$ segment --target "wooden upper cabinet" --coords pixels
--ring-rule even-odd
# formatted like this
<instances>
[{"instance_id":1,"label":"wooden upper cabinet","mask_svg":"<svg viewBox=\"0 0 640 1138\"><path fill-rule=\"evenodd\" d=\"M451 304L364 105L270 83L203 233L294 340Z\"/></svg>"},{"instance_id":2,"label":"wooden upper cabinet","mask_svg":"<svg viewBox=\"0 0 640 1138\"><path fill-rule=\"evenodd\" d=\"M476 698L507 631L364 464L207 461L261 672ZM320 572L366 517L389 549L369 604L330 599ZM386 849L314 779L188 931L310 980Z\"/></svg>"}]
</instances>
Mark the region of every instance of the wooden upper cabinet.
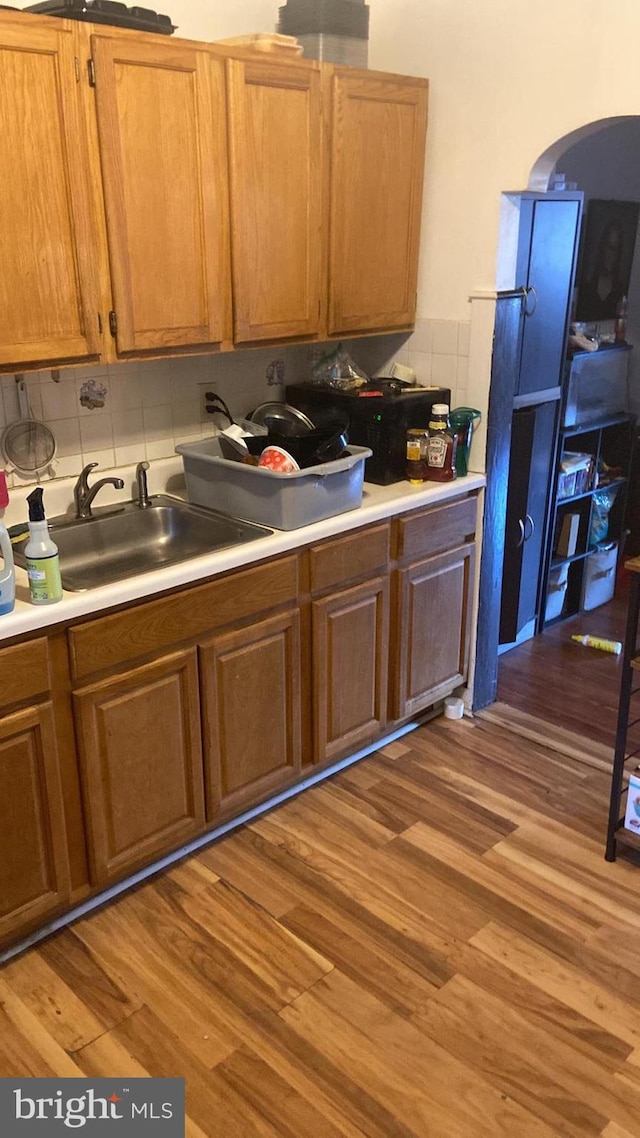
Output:
<instances>
[{"instance_id":1,"label":"wooden upper cabinet","mask_svg":"<svg viewBox=\"0 0 640 1138\"><path fill-rule=\"evenodd\" d=\"M227 61L228 72L232 241L235 341L241 342L309 336L319 332L321 319L322 159L322 118L320 69L314 62Z\"/></svg>"},{"instance_id":2,"label":"wooden upper cabinet","mask_svg":"<svg viewBox=\"0 0 640 1138\"><path fill-rule=\"evenodd\" d=\"M91 252L93 247L84 133L82 129L73 34L60 23L4 19L0 25L0 106L3 112L0 133L0 366L87 358L99 352L98 309Z\"/></svg>"},{"instance_id":3,"label":"wooden upper cabinet","mask_svg":"<svg viewBox=\"0 0 640 1138\"><path fill-rule=\"evenodd\" d=\"M418 254L427 114L428 81L335 67L332 82L331 119L332 124L329 286L329 333L400 327L412 324L415 318Z\"/></svg>"},{"instance_id":4,"label":"wooden upper cabinet","mask_svg":"<svg viewBox=\"0 0 640 1138\"><path fill-rule=\"evenodd\" d=\"M94 35L91 40L95 71L99 145L105 199L111 277L117 325L116 342L118 353L132 353L218 343L230 337L231 325L224 62L194 48L134 37L112 38Z\"/></svg>"}]
</instances>

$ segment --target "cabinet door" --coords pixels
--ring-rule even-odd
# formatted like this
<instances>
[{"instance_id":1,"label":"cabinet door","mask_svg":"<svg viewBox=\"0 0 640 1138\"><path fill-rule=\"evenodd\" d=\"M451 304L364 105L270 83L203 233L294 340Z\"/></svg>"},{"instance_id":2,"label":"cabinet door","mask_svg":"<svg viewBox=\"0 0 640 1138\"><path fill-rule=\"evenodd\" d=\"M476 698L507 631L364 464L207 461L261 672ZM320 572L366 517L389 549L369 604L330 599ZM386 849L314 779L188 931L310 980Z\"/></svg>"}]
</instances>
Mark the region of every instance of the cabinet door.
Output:
<instances>
[{"instance_id":1,"label":"cabinet door","mask_svg":"<svg viewBox=\"0 0 640 1138\"><path fill-rule=\"evenodd\" d=\"M312 603L312 622L314 713L313 741L314 761L321 762L345 753L381 734L386 724L389 601L388 578L380 577Z\"/></svg>"},{"instance_id":2,"label":"cabinet door","mask_svg":"<svg viewBox=\"0 0 640 1138\"><path fill-rule=\"evenodd\" d=\"M25 930L69 901L71 889L62 793L51 703L41 705L0 719L0 938Z\"/></svg>"},{"instance_id":3,"label":"cabinet door","mask_svg":"<svg viewBox=\"0 0 640 1138\"><path fill-rule=\"evenodd\" d=\"M559 404L552 402L514 412L512 422L511 445L505 533L500 624L500 644L508 644L534 635L538 612L539 592L552 478L555 470L555 462L558 410Z\"/></svg>"},{"instance_id":4,"label":"cabinet door","mask_svg":"<svg viewBox=\"0 0 640 1138\"><path fill-rule=\"evenodd\" d=\"M447 695L466 679L468 661L470 626L470 606L475 546L471 543L412 565L397 572L394 641L392 652L392 714L395 719L404 719Z\"/></svg>"},{"instance_id":5,"label":"cabinet door","mask_svg":"<svg viewBox=\"0 0 640 1138\"><path fill-rule=\"evenodd\" d=\"M207 810L210 821L222 813L235 813L258 802L296 779L301 769L301 734L300 637L298 611L267 619L247 628L220 636L201 648L201 680L203 707L205 762L207 777Z\"/></svg>"},{"instance_id":6,"label":"cabinet door","mask_svg":"<svg viewBox=\"0 0 640 1138\"><path fill-rule=\"evenodd\" d=\"M132 870L195 836L204 828L204 802L196 651L190 648L73 693L89 834L89 850L93 884L101 885Z\"/></svg>"},{"instance_id":7,"label":"cabinet door","mask_svg":"<svg viewBox=\"0 0 640 1138\"><path fill-rule=\"evenodd\" d=\"M3 109L0 143L0 366L27 362L81 359L99 353L98 310L92 254L94 243L90 220L86 146L82 129L72 33L54 22L4 22L0 29L0 105Z\"/></svg>"},{"instance_id":8,"label":"cabinet door","mask_svg":"<svg viewBox=\"0 0 640 1138\"><path fill-rule=\"evenodd\" d=\"M523 312L521 357L516 397L561 386L565 356L565 347L574 275L575 261L581 211L581 200L542 199L523 202L520 245L518 260L518 284L527 288L527 294Z\"/></svg>"},{"instance_id":9,"label":"cabinet door","mask_svg":"<svg viewBox=\"0 0 640 1138\"><path fill-rule=\"evenodd\" d=\"M232 233L235 340L239 342L306 336L318 332L321 313L322 151L321 82L317 63L278 64L268 61L228 62L231 175Z\"/></svg>"},{"instance_id":10,"label":"cabinet door","mask_svg":"<svg viewBox=\"0 0 640 1138\"><path fill-rule=\"evenodd\" d=\"M92 47L96 77L96 99L114 304L117 321L116 349L124 353L215 343L230 337L230 285L224 75L224 64L205 53L177 44L131 38L113 39L92 36Z\"/></svg>"},{"instance_id":11,"label":"cabinet door","mask_svg":"<svg viewBox=\"0 0 640 1138\"><path fill-rule=\"evenodd\" d=\"M333 80L332 115L329 298L329 329L330 333L409 326L415 319L418 253L427 115L427 81L336 68Z\"/></svg>"}]
</instances>

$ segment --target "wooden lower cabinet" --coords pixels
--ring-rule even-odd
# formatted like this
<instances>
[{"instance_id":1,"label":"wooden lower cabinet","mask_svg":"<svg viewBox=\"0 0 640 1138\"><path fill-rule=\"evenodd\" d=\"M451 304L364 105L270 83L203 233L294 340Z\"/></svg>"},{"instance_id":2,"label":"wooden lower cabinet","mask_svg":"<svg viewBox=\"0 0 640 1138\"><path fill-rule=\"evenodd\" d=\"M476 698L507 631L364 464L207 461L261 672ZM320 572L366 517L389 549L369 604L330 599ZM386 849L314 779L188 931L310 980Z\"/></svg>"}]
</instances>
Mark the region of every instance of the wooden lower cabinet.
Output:
<instances>
[{"instance_id":1,"label":"wooden lower cabinet","mask_svg":"<svg viewBox=\"0 0 640 1138\"><path fill-rule=\"evenodd\" d=\"M3 717L0 721L0 941L20 932L24 932L69 902L71 890L65 821L52 706L49 702Z\"/></svg>"},{"instance_id":2,"label":"wooden lower cabinet","mask_svg":"<svg viewBox=\"0 0 640 1138\"><path fill-rule=\"evenodd\" d=\"M218 636L200 647L200 669L208 820L213 821L222 814L238 813L296 780L301 770L301 661L299 612L294 610L258 622L252 626Z\"/></svg>"},{"instance_id":3,"label":"wooden lower cabinet","mask_svg":"<svg viewBox=\"0 0 640 1138\"><path fill-rule=\"evenodd\" d=\"M397 720L405 719L447 695L466 678L470 635L470 610L475 546L471 543L415 563L397 572L395 582L394 633L391 657L391 717Z\"/></svg>"},{"instance_id":4,"label":"wooden lower cabinet","mask_svg":"<svg viewBox=\"0 0 640 1138\"><path fill-rule=\"evenodd\" d=\"M469 496L321 541L305 550L168 595L0 650L0 689L5 700L0 717L0 947L29 933L47 919L175 851L201 835L301 781L310 764L332 763L378 741L389 730L436 704L467 679L477 500Z\"/></svg>"},{"instance_id":5,"label":"wooden lower cabinet","mask_svg":"<svg viewBox=\"0 0 640 1138\"><path fill-rule=\"evenodd\" d=\"M85 805L92 884L103 885L176 848L201 832L205 826L204 799L196 648L188 648L79 690L73 695Z\"/></svg>"},{"instance_id":6,"label":"wooden lower cabinet","mask_svg":"<svg viewBox=\"0 0 640 1138\"><path fill-rule=\"evenodd\" d=\"M345 754L381 734L386 724L388 637L389 623L389 589L387 577L380 577L312 602L313 698L313 759L317 763Z\"/></svg>"}]
</instances>

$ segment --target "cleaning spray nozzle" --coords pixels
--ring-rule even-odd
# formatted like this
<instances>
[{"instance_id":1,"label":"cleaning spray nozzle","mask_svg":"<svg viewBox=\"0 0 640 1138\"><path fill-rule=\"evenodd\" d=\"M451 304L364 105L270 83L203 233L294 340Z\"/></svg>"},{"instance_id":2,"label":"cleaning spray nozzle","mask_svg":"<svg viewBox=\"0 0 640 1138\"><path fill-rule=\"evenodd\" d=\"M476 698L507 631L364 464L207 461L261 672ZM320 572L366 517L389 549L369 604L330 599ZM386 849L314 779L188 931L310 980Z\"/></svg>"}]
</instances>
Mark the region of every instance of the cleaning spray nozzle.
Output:
<instances>
[{"instance_id":1,"label":"cleaning spray nozzle","mask_svg":"<svg viewBox=\"0 0 640 1138\"><path fill-rule=\"evenodd\" d=\"M43 488L38 485L27 498L29 514L29 520L34 522L45 521L45 514L43 500Z\"/></svg>"}]
</instances>

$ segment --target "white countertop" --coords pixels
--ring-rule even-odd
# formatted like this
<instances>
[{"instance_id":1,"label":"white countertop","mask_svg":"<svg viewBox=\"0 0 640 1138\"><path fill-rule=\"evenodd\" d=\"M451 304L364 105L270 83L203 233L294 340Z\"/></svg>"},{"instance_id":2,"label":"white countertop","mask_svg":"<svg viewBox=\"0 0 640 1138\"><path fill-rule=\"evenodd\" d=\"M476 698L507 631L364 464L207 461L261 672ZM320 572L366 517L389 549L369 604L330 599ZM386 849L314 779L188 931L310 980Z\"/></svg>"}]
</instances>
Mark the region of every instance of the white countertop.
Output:
<instances>
[{"instance_id":1,"label":"white countertop","mask_svg":"<svg viewBox=\"0 0 640 1138\"><path fill-rule=\"evenodd\" d=\"M266 560L317 541L423 506L434 505L460 496L485 485L485 475L471 473L448 484L426 483L422 486L411 486L407 481L381 486L365 483L362 504L356 509L291 531L275 530L272 535L84 592L65 592L61 601L50 605L37 606L30 603L26 571L16 566L16 602L14 612L0 616L0 641L16 637L106 611L111 608L142 599L244 566ZM163 492L185 497L181 461L167 460L153 465L149 473L149 489L152 494ZM49 517L68 509L73 482L68 479L45 485L45 504ZM23 499L33 486L24 491L12 492L11 506L5 511L4 524L8 526L26 520L26 511ZM118 493L107 488L100 495L99 506L118 502Z\"/></svg>"}]
</instances>

